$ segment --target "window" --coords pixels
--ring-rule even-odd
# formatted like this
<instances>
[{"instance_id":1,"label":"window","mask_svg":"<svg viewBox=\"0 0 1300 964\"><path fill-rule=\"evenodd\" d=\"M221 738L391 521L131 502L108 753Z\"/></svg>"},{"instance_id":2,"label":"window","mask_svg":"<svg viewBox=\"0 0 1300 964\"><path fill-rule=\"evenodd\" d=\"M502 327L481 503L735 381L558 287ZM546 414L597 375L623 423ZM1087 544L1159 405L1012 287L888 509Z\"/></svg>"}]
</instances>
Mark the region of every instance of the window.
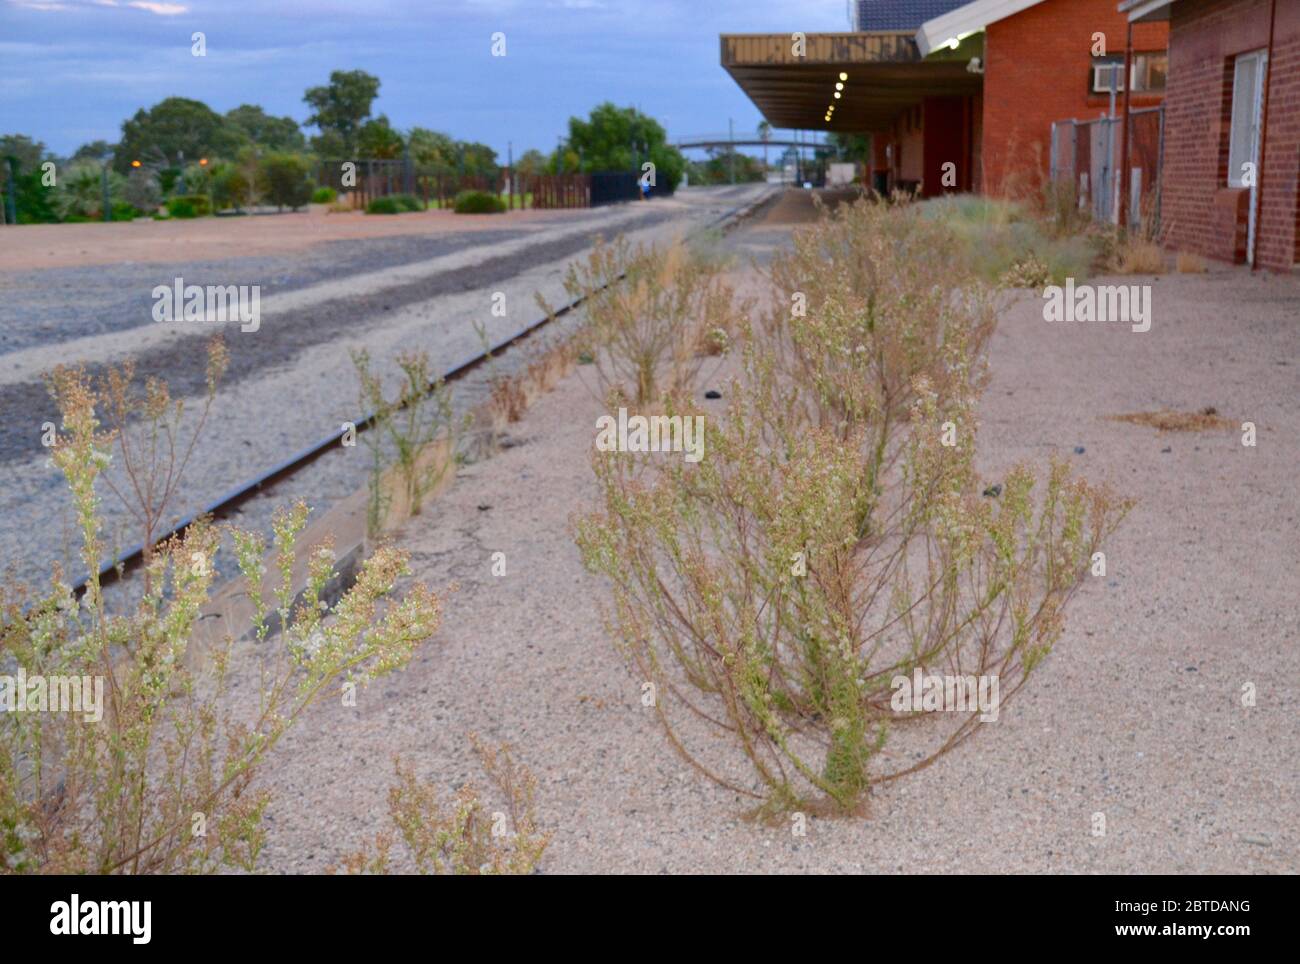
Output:
<instances>
[{"instance_id":1,"label":"window","mask_svg":"<svg viewBox=\"0 0 1300 964\"><path fill-rule=\"evenodd\" d=\"M1134 53L1130 74L1132 78L1132 89L1134 93L1159 92L1165 90L1168 66L1168 52ZM1124 58L1121 54L1103 57L1093 57L1090 93L1104 95L1110 93L1112 77L1116 83L1115 92L1124 92L1123 69Z\"/></svg>"},{"instance_id":2,"label":"window","mask_svg":"<svg viewBox=\"0 0 1300 964\"><path fill-rule=\"evenodd\" d=\"M1260 117L1262 102L1262 84L1267 55L1263 50L1236 56L1234 65L1229 152L1228 185L1234 187L1251 187L1254 182L1253 172L1257 169Z\"/></svg>"}]
</instances>

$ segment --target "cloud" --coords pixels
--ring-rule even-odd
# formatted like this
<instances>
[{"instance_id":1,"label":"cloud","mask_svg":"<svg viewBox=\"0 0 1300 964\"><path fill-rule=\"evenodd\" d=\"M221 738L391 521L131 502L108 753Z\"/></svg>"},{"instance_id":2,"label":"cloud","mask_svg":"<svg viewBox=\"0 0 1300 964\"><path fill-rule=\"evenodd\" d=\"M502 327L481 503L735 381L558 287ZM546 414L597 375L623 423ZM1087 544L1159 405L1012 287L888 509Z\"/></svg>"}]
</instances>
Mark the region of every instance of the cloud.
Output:
<instances>
[{"instance_id":1,"label":"cloud","mask_svg":"<svg viewBox=\"0 0 1300 964\"><path fill-rule=\"evenodd\" d=\"M118 8L124 6L142 10L161 16L174 16L189 12L189 7L179 3L157 2L150 0L130 0L124 4L118 0L73 0L72 4L59 0L8 0L11 5L19 8L42 11L53 11L68 10L80 7L94 6Z\"/></svg>"},{"instance_id":2,"label":"cloud","mask_svg":"<svg viewBox=\"0 0 1300 964\"><path fill-rule=\"evenodd\" d=\"M174 16L188 12L189 8L181 4L149 2L145 0L132 0L127 5L133 8L144 10L160 16Z\"/></svg>"}]
</instances>

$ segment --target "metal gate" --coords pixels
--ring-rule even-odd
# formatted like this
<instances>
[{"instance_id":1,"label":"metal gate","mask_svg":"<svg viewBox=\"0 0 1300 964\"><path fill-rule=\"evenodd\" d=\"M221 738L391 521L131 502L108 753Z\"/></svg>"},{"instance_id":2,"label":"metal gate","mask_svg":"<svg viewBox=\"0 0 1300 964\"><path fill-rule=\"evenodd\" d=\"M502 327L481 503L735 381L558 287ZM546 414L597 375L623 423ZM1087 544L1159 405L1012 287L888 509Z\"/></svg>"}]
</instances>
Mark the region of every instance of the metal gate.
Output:
<instances>
[{"instance_id":1,"label":"metal gate","mask_svg":"<svg viewBox=\"0 0 1300 964\"><path fill-rule=\"evenodd\" d=\"M1122 147L1122 115L1113 117L1105 116L1089 121L1067 120L1052 123L1051 143L1051 175L1053 183L1074 189L1080 209L1088 211L1094 220L1118 224L1120 207L1120 158ZM1158 231L1160 219L1160 174L1163 152L1163 106L1129 111L1129 195L1127 199L1129 222L1154 235Z\"/></svg>"}]
</instances>

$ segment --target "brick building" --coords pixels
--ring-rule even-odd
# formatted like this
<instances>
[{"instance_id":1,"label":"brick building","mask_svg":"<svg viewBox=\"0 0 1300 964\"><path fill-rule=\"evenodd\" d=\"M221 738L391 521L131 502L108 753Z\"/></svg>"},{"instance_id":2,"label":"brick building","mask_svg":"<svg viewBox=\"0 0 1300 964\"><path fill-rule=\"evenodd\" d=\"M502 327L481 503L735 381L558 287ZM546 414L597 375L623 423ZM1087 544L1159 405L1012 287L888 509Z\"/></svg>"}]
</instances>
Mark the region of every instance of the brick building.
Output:
<instances>
[{"instance_id":1,"label":"brick building","mask_svg":"<svg viewBox=\"0 0 1300 964\"><path fill-rule=\"evenodd\" d=\"M1108 0L858 0L853 34L723 35L722 63L773 126L870 134L872 139L870 183L882 191L902 186L928 196L953 191L1018 194L1035 192L1048 175L1050 127L1055 120L1095 118L1110 109L1109 85L1116 76L1122 82L1128 19ZM1133 29L1133 58L1128 76L1133 107L1159 104L1164 92L1167 24L1143 22Z\"/></svg>"},{"instance_id":2,"label":"brick building","mask_svg":"<svg viewBox=\"0 0 1300 964\"><path fill-rule=\"evenodd\" d=\"M1128 22L1112 0L976 0L920 25L916 42L924 55L950 41L982 30L984 79L982 96L983 160L981 188L985 193L1017 195L1036 191L1048 174L1051 126L1056 120L1096 118L1110 111L1112 70L1119 69L1118 91L1122 89ZM1130 99L1132 108L1156 106L1163 100L1166 71L1167 25L1158 22L1134 25Z\"/></svg>"},{"instance_id":3,"label":"brick building","mask_svg":"<svg viewBox=\"0 0 1300 964\"><path fill-rule=\"evenodd\" d=\"M1166 244L1217 259L1288 271L1300 263L1300 0L1126 0L1119 7L1136 24L1165 20L1170 30L1170 69L1166 103L1165 158L1162 176L1162 223Z\"/></svg>"}]
</instances>

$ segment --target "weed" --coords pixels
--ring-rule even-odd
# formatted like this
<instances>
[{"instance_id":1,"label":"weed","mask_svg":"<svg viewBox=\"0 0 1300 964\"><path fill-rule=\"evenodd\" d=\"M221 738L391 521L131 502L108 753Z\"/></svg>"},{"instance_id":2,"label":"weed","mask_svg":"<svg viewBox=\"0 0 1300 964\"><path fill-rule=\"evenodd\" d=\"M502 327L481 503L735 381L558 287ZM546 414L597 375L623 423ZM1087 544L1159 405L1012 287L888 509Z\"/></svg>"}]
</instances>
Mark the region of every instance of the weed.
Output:
<instances>
[{"instance_id":1,"label":"weed","mask_svg":"<svg viewBox=\"0 0 1300 964\"><path fill-rule=\"evenodd\" d=\"M0 871L20 873L153 873L208 872L227 867L254 869L265 838L260 822L270 796L255 785L258 772L278 742L312 704L347 680L362 683L406 666L415 648L435 632L441 617L440 601L422 585L390 601L397 580L408 572L404 554L386 547L365 561L355 584L331 609L320 599L336 563L328 544L312 548L306 586L294 610L293 559L309 511L301 504L276 515L273 529L280 580L269 585L280 619L279 645L262 648L257 712L239 718L225 707L234 642L230 637L212 655L210 673L193 670L187 654L219 568L220 531L203 519L152 549L147 565L147 589L129 614L109 613L98 580L103 553L97 482L108 463L113 434L101 431L92 383L81 369L59 369L51 378L63 425L51 459L67 480L82 536L81 560L90 576L80 599L56 567L49 589L38 593L21 586L0 585L0 663L32 679L97 681L102 697L97 718L57 711L15 693L17 711L0 714ZM267 642L263 536L232 530L236 559L257 610L257 638ZM165 387L154 381L146 394L156 413L169 409ZM120 398L133 397L129 380L120 374L114 388Z\"/></svg>"},{"instance_id":2,"label":"weed","mask_svg":"<svg viewBox=\"0 0 1300 964\"><path fill-rule=\"evenodd\" d=\"M102 438L104 466L102 481L119 500L139 529L144 561L144 593L150 593L151 565L157 539L167 522L167 516L208 417L220 381L228 364L228 354L223 342L215 337L207 345L206 391L197 420L186 429L184 401L171 399L166 382L150 375L141 387L135 380L134 364L128 360L121 368L112 368L95 384L81 381L77 373L61 368L49 380L50 390L57 400L75 395L79 402L99 407L109 430ZM85 400L80 397L82 390L90 395Z\"/></svg>"},{"instance_id":3,"label":"weed","mask_svg":"<svg viewBox=\"0 0 1300 964\"><path fill-rule=\"evenodd\" d=\"M706 422L708 457L696 464L596 451L592 462L603 497L598 510L574 522L585 563L614 587L610 627L637 681L654 683L654 709L675 749L697 769L730 790L753 799L761 817L795 809L834 814L858 813L870 784L899 778L932 763L978 729L975 712L930 717L930 728L910 725L921 715L892 705L893 681L918 669L947 667L960 674L999 678L1003 704L1016 693L1062 635L1065 610L1094 553L1128 508L1107 491L1071 478L1066 465L1053 463L1044 484L1020 465L1003 478L1000 499L985 499L975 469L975 406L983 380L980 356L994 324L996 301L961 269L960 240L906 204L885 206L862 202L806 231L772 270L778 308L766 324L743 333L743 373L730 385L727 415ZM884 768L876 761L891 738L904 741L907 762ZM793 292L806 295L806 312L790 311ZM728 748L749 764L746 778Z\"/></svg>"},{"instance_id":4,"label":"weed","mask_svg":"<svg viewBox=\"0 0 1300 964\"><path fill-rule=\"evenodd\" d=\"M738 309L733 289L720 279L721 263L718 259L696 260L680 240L661 248L640 246L634 249L621 237L610 245L599 241L586 262L572 265L564 283L570 297L585 297L586 327L579 337L580 352L593 359L601 385L601 397L617 396L643 406L659 402L664 396L691 390L701 366L701 336L715 329L732 330Z\"/></svg>"},{"instance_id":5,"label":"weed","mask_svg":"<svg viewBox=\"0 0 1300 964\"><path fill-rule=\"evenodd\" d=\"M382 531L391 506L391 494L386 491L384 477L387 466L395 463L400 477L405 506L411 516L419 513L425 496L442 482L447 466L440 462L428 466L423 457L431 443L442 437L450 437L455 429L450 391L441 380L434 381L427 352L405 350L395 359L402 376L397 396L389 399L380 376L372 370L368 351L352 351L352 359L359 378L361 405L370 411L373 424L362 436L371 452L370 496L367 517L369 533L373 536Z\"/></svg>"},{"instance_id":6,"label":"weed","mask_svg":"<svg viewBox=\"0 0 1300 964\"><path fill-rule=\"evenodd\" d=\"M529 874L535 869L550 841L550 834L540 831L536 823L535 804L536 780L528 769L514 762L510 746L504 744L494 750L471 740L491 783L505 802L506 810L489 814L477 789L466 784L459 789L448 807L441 804L436 786L418 779L412 769L400 761L396 763L397 783L390 788L388 798L389 815L418 874ZM344 857L342 870L352 874L388 874L393 870L392 849L395 841L392 833L378 833L372 846Z\"/></svg>"}]
</instances>

